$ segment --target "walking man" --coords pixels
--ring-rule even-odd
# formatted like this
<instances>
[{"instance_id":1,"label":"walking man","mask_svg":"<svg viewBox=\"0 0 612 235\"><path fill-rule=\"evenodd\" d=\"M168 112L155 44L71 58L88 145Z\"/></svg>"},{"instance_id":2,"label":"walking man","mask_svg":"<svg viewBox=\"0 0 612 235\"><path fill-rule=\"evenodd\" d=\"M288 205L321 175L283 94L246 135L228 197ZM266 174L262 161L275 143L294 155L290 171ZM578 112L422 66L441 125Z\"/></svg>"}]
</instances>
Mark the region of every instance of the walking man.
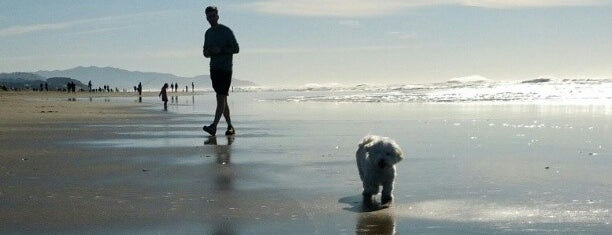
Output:
<instances>
[{"instance_id":1,"label":"walking man","mask_svg":"<svg viewBox=\"0 0 612 235\"><path fill-rule=\"evenodd\" d=\"M232 64L233 54L239 53L239 46L231 29L224 25L218 23L219 16L217 8L213 6L208 6L205 10L206 17L211 26L205 33L205 39L203 49L203 56L210 59L210 77L212 82L212 86L216 94L216 99L217 103L213 123L207 126L203 126L203 130L213 136L215 136L218 124L222 115L225 119L228 126L225 135L235 135L235 130L231 123L230 112L227 102L227 98L231 82L232 72Z\"/></svg>"}]
</instances>

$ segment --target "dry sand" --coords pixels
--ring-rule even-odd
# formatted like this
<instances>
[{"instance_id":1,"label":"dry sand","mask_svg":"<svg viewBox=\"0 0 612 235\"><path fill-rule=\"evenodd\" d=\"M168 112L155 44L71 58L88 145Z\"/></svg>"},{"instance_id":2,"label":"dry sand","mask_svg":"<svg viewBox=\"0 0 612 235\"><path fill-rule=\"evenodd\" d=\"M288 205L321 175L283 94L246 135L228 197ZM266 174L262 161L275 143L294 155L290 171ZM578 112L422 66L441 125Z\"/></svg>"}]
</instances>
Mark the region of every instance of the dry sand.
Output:
<instances>
[{"instance_id":1,"label":"dry sand","mask_svg":"<svg viewBox=\"0 0 612 235\"><path fill-rule=\"evenodd\" d=\"M127 103L119 105L115 103L91 102L92 103L78 102L69 102L73 99L80 98L90 98L128 96L132 96L137 99L133 93L86 93L82 92L76 93L52 92L0 92L0 124L4 126L12 126L22 124L37 124L42 123L53 124L54 122L79 121L91 121L128 118L134 118L147 114L134 108L143 105L135 103L131 104Z\"/></svg>"}]
</instances>

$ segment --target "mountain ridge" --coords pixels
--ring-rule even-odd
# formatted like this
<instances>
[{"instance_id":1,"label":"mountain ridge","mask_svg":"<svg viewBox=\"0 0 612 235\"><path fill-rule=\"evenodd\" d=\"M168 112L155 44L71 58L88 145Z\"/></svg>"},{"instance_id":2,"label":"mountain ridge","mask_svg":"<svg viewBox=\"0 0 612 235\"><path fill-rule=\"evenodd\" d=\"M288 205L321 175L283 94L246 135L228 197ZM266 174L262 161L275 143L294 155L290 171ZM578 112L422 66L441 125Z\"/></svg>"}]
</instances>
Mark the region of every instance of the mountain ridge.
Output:
<instances>
[{"instance_id":1,"label":"mountain ridge","mask_svg":"<svg viewBox=\"0 0 612 235\"><path fill-rule=\"evenodd\" d=\"M73 68L62 70L40 70L32 73L46 78L55 77L69 77L73 79L78 80L86 84L91 80L94 88L101 87L105 85L115 88L123 89L125 88L130 89L142 82L143 89L148 90L157 90L165 83L178 83L179 88L183 88L187 85L191 90L191 82L195 84L196 89L211 88L209 75L200 75L192 77L183 77L168 73L133 71L114 67L82 66L78 66ZM232 78L232 85L237 87L258 86L254 82Z\"/></svg>"},{"instance_id":2,"label":"mountain ridge","mask_svg":"<svg viewBox=\"0 0 612 235\"><path fill-rule=\"evenodd\" d=\"M59 90L66 89L68 83L74 83L77 89L83 89L86 87L81 81L73 79L66 77L56 77L46 78L42 76L32 73L22 72L15 72L11 73L0 73L0 86L3 90L6 89L15 89L19 90L23 89L42 90L45 88L49 90Z\"/></svg>"}]
</instances>

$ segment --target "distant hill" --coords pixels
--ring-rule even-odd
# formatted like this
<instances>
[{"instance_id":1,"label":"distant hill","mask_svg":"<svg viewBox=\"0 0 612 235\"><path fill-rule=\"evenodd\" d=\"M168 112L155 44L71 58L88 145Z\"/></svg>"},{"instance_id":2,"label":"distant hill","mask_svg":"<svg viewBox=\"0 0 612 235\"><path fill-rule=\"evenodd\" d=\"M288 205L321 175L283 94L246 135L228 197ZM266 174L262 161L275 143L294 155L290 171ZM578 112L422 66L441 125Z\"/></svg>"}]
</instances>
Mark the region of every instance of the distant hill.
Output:
<instances>
[{"instance_id":1,"label":"distant hill","mask_svg":"<svg viewBox=\"0 0 612 235\"><path fill-rule=\"evenodd\" d=\"M182 77L171 74L165 73L130 71L122 69L110 67L101 67L92 66L88 67L77 67L65 70L39 71L34 73L43 77L69 77L80 81L86 84L91 81L94 88L102 87L108 85L113 88L128 89L132 88L141 82L144 90L157 90L165 83L177 83L181 89L188 85L191 90L191 82L195 84L196 89L210 88L210 81L208 75L203 75L192 77ZM233 79L232 85L237 87L244 86L255 86L256 84L252 82Z\"/></svg>"},{"instance_id":2,"label":"distant hill","mask_svg":"<svg viewBox=\"0 0 612 235\"><path fill-rule=\"evenodd\" d=\"M40 89L41 83L43 86L47 84L49 90L64 89L69 82L74 82L76 86L76 89L85 88L86 86L77 80L65 77L60 77L46 78L37 74L21 72L17 72L13 73L0 73L0 84L5 86L9 88L20 89Z\"/></svg>"},{"instance_id":3,"label":"distant hill","mask_svg":"<svg viewBox=\"0 0 612 235\"><path fill-rule=\"evenodd\" d=\"M40 85L45 83L46 78L35 74L30 73L18 72L13 73L4 73L0 74L0 86L5 86L9 88L20 89L40 88Z\"/></svg>"},{"instance_id":4,"label":"distant hill","mask_svg":"<svg viewBox=\"0 0 612 235\"><path fill-rule=\"evenodd\" d=\"M46 80L46 78L42 76L36 74L23 72L16 72L12 73L0 73L0 80L5 81L13 80L18 81L42 81Z\"/></svg>"},{"instance_id":5,"label":"distant hill","mask_svg":"<svg viewBox=\"0 0 612 235\"><path fill-rule=\"evenodd\" d=\"M65 77L51 77L53 78L48 78L46 81L48 84L50 90L55 90L58 88L62 89L66 87L67 83L72 82L74 82L77 90L81 89L88 90L88 88L86 84L84 84L80 81L71 78Z\"/></svg>"}]
</instances>

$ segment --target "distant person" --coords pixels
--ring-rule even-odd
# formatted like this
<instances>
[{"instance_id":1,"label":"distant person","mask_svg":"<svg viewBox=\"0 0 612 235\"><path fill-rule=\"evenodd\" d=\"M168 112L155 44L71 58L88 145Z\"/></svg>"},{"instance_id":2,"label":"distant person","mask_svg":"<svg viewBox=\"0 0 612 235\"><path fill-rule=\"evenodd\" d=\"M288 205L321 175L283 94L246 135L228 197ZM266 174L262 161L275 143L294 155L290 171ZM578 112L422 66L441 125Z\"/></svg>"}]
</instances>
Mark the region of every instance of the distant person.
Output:
<instances>
[{"instance_id":1,"label":"distant person","mask_svg":"<svg viewBox=\"0 0 612 235\"><path fill-rule=\"evenodd\" d=\"M167 110L167 101L168 103L167 92L168 85L166 82L161 89L161 90L158 96L160 96L164 104L164 110Z\"/></svg>"},{"instance_id":2,"label":"distant person","mask_svg":"<svg viewBox=\"0 0 612 235\"><path fill-rule=\"evenodd\" d=\"M93 91L92 90L92 84L91 79L88 83L89 92Z\"/></svg>"},{"instance_id":3,"label":"distant person","mask_svg":"<svg viewBox=\"0 0 612 235\"><path fill-rule=\"evenodd\" d=\"M138 87L137 86L138 89L138 93L140 97L142 94L142 86L140 82L139 82Z\"/></svg>"},{"instance_id":4,"label":"distant person","mask_svg":"<svg viewBox=\"0 0 612 235\"><path fill-rule=\"evenodd\" d=\"M175 92L178 92L178 87L179 87L177 82L176 84L175 82Z\"/></svg>"},{"instance_id":5,"label":"distant person","mask_svg":"<svg viewBox=\"0 0 612 235\"><path fill-rule=\"evenodd\" d=\"M171 91L174 92L174 83L171 83L170 88L171 86Z\"/></svg>"},{"instance_id":6,"label":"distant person","mask_svg":"<svg viewBox=\"0 0 612 235\"><path fill-rule=\"evenodd\" d=\"M192 87L192 92L196 91L195 90L194 84L193 81L191 85Z\"/></svg>"},{"instance_id":7,"label":"distant person","mask_svg":"<svg viewBox=\"0 0 612 235\"><path fill-rule=\"evenodd\" d=\"M48 83L45 83L44 88L45 86L45 91L48 91Z\"/></svg>"},{"instance_id":8,"label":"distant person","mask_svg":"<svg viewBox=\"0 0 612 235\"><path fill-rule=\"evenodd\" d=\"M224 25L218 23L219 16L217 8L213 6L208 6L205 10L206 17L211 26L205 33L205 39L203 49L203 56L210 59L210 76L213 88L215 90L217 103L215 113L215 117L213 123L207 126L203 126L203 130L213 136L216 134L216 130L222 114L228 125L225 135L235 135L235 130L231 123L230 112L227 102L227 98L231 82L233 61L233 54L239 53L239 46L235 37L231 29Z\"/></svg>"}]
</instances>

